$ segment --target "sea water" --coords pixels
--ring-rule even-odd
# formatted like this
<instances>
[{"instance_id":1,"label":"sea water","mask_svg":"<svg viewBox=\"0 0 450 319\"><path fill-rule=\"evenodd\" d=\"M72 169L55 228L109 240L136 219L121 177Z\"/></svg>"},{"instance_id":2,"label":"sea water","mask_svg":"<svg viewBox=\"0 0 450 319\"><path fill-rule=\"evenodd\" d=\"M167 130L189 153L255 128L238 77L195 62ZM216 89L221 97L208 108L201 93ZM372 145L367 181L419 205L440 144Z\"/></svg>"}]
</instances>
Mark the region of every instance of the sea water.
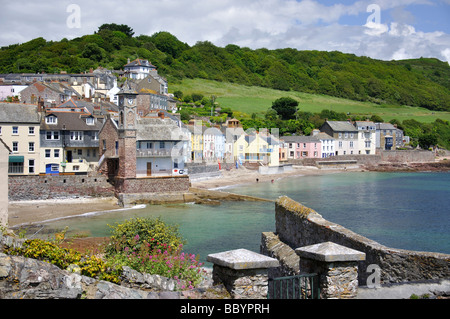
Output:
<instances>
[{"instance_id":1,"label":"sea water","mask_svg":"<svg viewBox=\"0 0 450 319\"><path fill-rule=\"evenodd\" d=\"M450 254L450 173L389 173L367 172L349 172L314 176L297 176L280 179L269 182L259 182L226 188L225 191L271 199L276 199L285 195L315 210L327 220L341 225L357 233L389 247L420 251L440 252ZM224 202L218 206L187 204L156 206L116 211L47 223L44 228L61 231L67 225L71 234L84 233L97 237L110 236L112 226L134 217L159 217L167 223L178 225L181 234L187 241L184 251L200 255L200 260L205 261L207 255L234 249L245 248L259 253L262 232L275 231L275 204L266 202Z\"/></svg>"}]
</instances>

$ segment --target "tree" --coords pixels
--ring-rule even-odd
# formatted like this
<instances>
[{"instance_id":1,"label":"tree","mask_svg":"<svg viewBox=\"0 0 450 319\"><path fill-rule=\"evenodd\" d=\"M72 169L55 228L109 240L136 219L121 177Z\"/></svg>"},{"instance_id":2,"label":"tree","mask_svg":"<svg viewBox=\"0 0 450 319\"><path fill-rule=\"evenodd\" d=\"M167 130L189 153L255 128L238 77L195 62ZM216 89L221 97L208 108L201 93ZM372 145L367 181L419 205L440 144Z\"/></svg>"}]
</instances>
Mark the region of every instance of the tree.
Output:
<instances>
[{"instance_id":1,"label":"tree","mask_svg":"<svg viewBox=\"0 0 450 319\"><path fill-rule=\"evenodd\" d=\"M438 141L437 137L435 134L431 133L429 134L424 134L420 136L418 142L419 142L419 146L423 149L428 149L433 146L437 145Z\"/></svg>"},{"instance_id":2,"label":"tree","mask_svg":"<svg viewBox=\"0 0 450 319\"><path fill-rule=\"evenodd\" d=\"M272 109L273 109L280 115L283 120L295 119L295 115L297 111L298 106L299 102L289 97L283 97L278 99L272 103Z\"/></svg>"},{"instance_id":3,"label":"tree","mask_svg":"<svg viewBox=\"0 0 450 319\"><path fill-rule=\"evenodd\" d=\"M115 31L119 31L125 34L126 36L131 37L134 35L133 29L132 28L128 26L123 24L120 25L113 23L109 24L104 24L99 27L98 32L100 32L104 30Z\"/></svg>"}]
</instances>

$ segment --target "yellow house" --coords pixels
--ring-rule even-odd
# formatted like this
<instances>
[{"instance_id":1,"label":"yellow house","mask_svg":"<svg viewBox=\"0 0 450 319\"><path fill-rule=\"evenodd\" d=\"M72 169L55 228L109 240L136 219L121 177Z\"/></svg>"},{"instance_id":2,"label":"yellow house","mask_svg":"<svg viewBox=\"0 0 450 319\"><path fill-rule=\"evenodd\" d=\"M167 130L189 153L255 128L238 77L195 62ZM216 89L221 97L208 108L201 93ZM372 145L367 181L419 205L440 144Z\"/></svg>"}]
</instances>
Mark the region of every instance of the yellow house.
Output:
<instances>
[{"instance_id":1,"label":"yellow house","mask_svg":"<svg viewBox=\"0 0 450 319\"><path fill-rule=\"evenodd\" d=\"M248 162L257 162L261 163L265 165L274 166L279 166L279 141L275 137L271 135L267 135L259 133L247 135L245 138L247 142L247 147L245 155L245 160Z\"/></svg>"},{"instance_id":2,"label":"yellow house","mask_svg":"<svg viewBox=\"0 0 450 319\"><path fill-rule=\"evenodd\" d=\"M202 162L203 158L203 133L204 129L202 126L202 121L196 121L195 120L194 125L189 125L187 126L190 133L190 139L191 161L194 162Z\"/></svg>"},{"instance_id":3,"label":"yellow house","mask_svg":"<svg viewBox=\"0 0 450 319\"><path fill-rule=\"evenodd\" d=\"M36 105L7 103L0 103L0 137L11 151L8 161L8 174L13 175L35 175L39 174L40 144L40 116Z\"/></svg>"}]
</instances>

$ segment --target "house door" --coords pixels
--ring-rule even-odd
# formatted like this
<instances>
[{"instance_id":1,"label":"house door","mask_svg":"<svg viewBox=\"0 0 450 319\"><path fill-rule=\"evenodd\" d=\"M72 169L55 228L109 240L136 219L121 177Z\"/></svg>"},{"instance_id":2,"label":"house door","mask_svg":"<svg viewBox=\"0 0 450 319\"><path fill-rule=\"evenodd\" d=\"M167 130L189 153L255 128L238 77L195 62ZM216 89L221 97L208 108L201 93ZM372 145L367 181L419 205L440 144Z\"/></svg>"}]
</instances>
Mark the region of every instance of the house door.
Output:
<instances>
[{"instance_id":1,"label":"house door","mask_svg":"<svg viewBox=\"0 0 450 319\"><path fill-rule=\"evenodd\" d=\"M67 161L68 163L72 163L73 159L73 156L72 151L67 151Z\"/></svg>"},{"instance_id":2,"label":"house door","mask_svg":"<svg viewBox=\"0 0 450 319\"><path fill-rule=\"evenodd\" d=\"M152 174L152 164L151 162L147 162L147 176L151 176Z\"/></svg>"}]
</instances>

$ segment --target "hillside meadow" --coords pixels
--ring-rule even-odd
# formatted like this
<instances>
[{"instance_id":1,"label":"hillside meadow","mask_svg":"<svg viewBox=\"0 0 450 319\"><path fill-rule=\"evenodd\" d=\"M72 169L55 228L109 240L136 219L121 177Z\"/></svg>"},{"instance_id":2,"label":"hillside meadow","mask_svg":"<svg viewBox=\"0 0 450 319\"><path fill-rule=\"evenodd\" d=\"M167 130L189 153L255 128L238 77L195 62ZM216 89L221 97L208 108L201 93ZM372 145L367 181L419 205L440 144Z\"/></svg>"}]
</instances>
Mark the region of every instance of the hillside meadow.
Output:
<instances>
[{"instance_id":1,"label":"hillside meadow","mask_svg":"<svg viewBox=\"0 0 450 319\"><path fill-rule=\"evenodd\" d=\"M182 91L185 96L197 93L204 95L205 97L216 96L216 101L223 107L228 107L235 111L243 112L249 115L254 114L261 116L271 107L273 101L282 97L290 97L299 101L299 107L300 111L316 113L326 109L338 112L350 113L350 115L366 115L370 117L373 115L379 115L385 122L394 119L401 121L413 119L423 123L431 123L438 119L450 121L450 112L434 111L419 107L401 106L390 104L377 104L369 102L363 102L328 96L324 95L304 93L295 91L283 91L260 87L251 86L247 86L235 83L223 82L201 79L184 79L175 83L169 83L169 89L171 93L178 91Z\"/></svg>"}]
</instances>

